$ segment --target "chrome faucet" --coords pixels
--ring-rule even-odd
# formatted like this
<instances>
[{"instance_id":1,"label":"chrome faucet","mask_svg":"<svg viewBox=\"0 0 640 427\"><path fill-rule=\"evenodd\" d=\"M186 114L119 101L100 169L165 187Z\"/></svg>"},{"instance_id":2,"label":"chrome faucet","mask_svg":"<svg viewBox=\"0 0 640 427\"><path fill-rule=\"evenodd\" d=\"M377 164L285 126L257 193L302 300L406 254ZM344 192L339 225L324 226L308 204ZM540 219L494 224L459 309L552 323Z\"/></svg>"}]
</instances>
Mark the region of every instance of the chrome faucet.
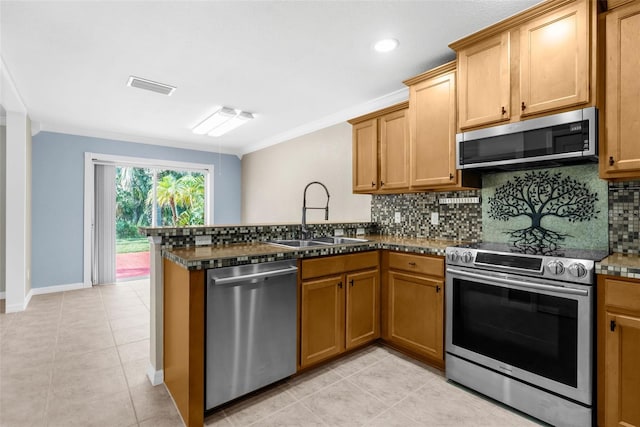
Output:
<instances>
[{"instance_id":1,"label":"chrome faucet","mask_svg":"<svg viewBox=\"0 0 640 427\"><path fill-rule=\"evenodd\" d=\"M329 207L328 207L330 195L326 186L320 182L314 181L306 185L303 195L302 219L301 224L301 239L306 240L309 236L309 230L307 229L306 218L306 213L307 209L323 209L325 212L325 220L328 220L329 212ZM314 184L318 184L323 187L326 193L327 197L326 205L324 208L320 207L306 207L306 193L308 188Z\"/></svg>"}]
</instances>

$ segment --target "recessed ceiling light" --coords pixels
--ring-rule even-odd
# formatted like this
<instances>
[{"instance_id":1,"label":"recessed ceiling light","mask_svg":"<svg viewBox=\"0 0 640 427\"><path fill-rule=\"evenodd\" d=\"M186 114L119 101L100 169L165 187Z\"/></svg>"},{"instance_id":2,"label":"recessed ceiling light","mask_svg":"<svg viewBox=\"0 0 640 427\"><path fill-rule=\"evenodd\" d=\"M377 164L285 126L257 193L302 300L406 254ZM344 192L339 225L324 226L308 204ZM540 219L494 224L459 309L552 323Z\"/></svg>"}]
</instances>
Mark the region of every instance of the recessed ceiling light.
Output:
<instances>
[{"instance_id":1,"label":"recessed ceiling light","mask_svg":"<svg viewBox=\"0 0 640 427\"><path fill-rule=\"evenodd\" d=\"M395 49L396 49L399 44L398 40L396 39L388 38L390 39L384 39L379 41L375 43L374 48L376 51L381 52L389 52Z\"/></svg>"},{"instance_id":2,"label":"recessed ceiling light","mask_svg":"<svg viewBox=\"0 0 640 427\"><path fill-rule=\"evenodd\" d=\"M134 76L130 76L126 86L128 86L151 91L169 96L173 93L176 87L169 85Z\"/></svg>"}]
</instances>

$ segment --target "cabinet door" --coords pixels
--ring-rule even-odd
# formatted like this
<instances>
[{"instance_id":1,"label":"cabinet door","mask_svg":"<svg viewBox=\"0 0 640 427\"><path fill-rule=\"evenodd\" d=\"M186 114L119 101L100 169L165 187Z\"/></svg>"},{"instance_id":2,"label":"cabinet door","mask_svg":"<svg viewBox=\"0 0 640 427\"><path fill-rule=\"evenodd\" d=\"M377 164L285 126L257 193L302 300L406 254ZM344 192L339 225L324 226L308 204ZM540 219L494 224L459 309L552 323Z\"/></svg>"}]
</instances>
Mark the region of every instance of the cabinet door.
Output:
<instances>
[{"instance_id":1,"label":"cabinet door","mask_svg":"<svg viewBox=\"0 0 640 427\"><path fill-rule=\"evenodd\" d=\"M620 8L608 14L606 18L606 83L605 138L603 154L600 163L606 174L613 176L617 173L639 171L636 173L626 174L625 177L640 177L640 144L638 140L640 129L640 80L637 73L640 68L640 51L637 47L640 43L640 4L636 2Z\"/></svg>"},{"instance_id":2,"label":"cabinet door","mask_svg":"<svg viewBox=\"0 0 640 427\"><path fill-rule=\"evenodd\" d=\"M506 32L458 51L459 83L458 100L459 127L463 129L497 122L510 119L510 34Z\"/></svg>"},{"instance_id":3,"label":"cabinet door","mask_svg":"<svg viewBox=\"0 0 640 427\"><path fill-rule=\"evenodd\" d=\"M316 280L302 281L301 294L302 299L300 312L301 318L301 367L308 366L340 353L344 350L344 310L345 304L343 275Z\"/></svg>"},{"instance_id":4,"label":"cabinet door","mask_svg":"<svg viewBox=\"0 0 640 427\"><path fill-rule=\"evenodd\" d=\"M415 84L410 87L410 114L411 176L411 187L436 187L455 183L457 176L455 164L455 72L451 72L444 75Z\"/></svg>"},{"instance_id":5,"label":"cabinet door","mask_svg":"<svg viewBox=\"0 0 640 427\"><path fill-rule=\"evenodd\" d=\"M378 185L377 161L378 157L377 142L378 138L377 125L377 119L373 119L353 125L353 192L370 192L377 189Z\"/></svg>"},{"instance_id":6,"label":"cabinet door","mask_svg":"<svg viewBox=\"0 0 640 427\"><path fill-rule=\"evenodd\" d=\"M606 323L608 327L605 337L605 357L606 361L605 380L606 426L613 427L640 427L640 318L607 313Z\"/></svg>"},{"instance_id":7,"label":"cabinet door","mask_svg":"<svg viewBox=\"0 0 640 427\"><path fill-rule=\"evenodd\" d=\"M444 288L443 281L420 276L389 271L388 276L388 331L390 341L417 353L439 360L443 360L443 298Z\"/></svg>"},{"instance_id":8,"label":"cabinet door","mask_svg":"<svg viewBox=\"0 0 640 427\"><path fill-rule=\"evenodd\" d=\"M409 144L407 114L407 110L401 110L383 116L379 119L380 131L380 161L381 169L379 187L381 190L390 189L400 189L409 187Z\"/></svg>"},{"instance_id":9,"label":"cabinet door","mask_svg":"<svg viewBox=\"0 0 640 427\"><path fill-rule=\"evenodd\" d=\"M531 21L520 27L520 76L521 116L529 115L588 102L589 98L589 31L588 12L589 6L586 0L579 0L558 10Z\"/></svg>"},{"instance_id":10,"label":"cabinet door","mask_svg":"<svg viewBox=\"0 0 640 427\"><path fill-rule=\"evenodd\" d=\"M379 283L379 269L355 273L347 274L346 279L347 286L346 313L346 348L349 349L374 340L380 336L380 319L379 296L380 292Z\"/></svg>"}]
</instances>

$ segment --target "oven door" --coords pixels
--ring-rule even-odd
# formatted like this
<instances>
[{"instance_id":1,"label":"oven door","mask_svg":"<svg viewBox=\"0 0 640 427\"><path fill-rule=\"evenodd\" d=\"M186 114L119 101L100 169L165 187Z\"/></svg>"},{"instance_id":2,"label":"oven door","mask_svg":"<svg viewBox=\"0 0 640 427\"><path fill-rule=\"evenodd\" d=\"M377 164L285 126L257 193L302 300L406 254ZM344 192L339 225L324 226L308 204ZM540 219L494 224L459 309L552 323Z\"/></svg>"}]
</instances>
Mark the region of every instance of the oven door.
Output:
<instances>
[{"instance_id":1,"label":"oven door","mask_svg":"<svg viewBox=\"0 0 640 427\"><path fill-rule=\"evenodd\" d=\"M446 352L505 375L588 405L592 404L592 323L593 287L509 274L458 267L448 267L446 282Z\"/></svg>"}]
</instances>

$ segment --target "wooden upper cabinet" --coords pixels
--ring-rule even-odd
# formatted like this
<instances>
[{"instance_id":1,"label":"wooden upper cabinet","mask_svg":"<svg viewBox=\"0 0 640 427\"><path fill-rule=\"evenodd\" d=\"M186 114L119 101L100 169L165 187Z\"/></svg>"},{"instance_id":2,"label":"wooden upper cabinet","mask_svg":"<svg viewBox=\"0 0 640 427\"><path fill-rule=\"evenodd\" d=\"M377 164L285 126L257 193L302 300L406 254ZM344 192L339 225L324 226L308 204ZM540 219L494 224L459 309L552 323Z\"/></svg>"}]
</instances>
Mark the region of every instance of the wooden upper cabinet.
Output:
<instances>
[{"instance_id":1,"label":"wooden upper cabinet","mask_svg":"<svg viewBox=\"0 0 640 427\"><path fill-rule=\"evenodd\" d=\"M386 114L378 119L380 131L380 178L379 187L381 190L409 188L409 142L407 116L407 108Z\"/></svg>"},{"instance_id":2,"label":"wooden upper cabinet","mask_svg":"<svg viewBox=\"0 0 640 427\"><path fill-rule=\"evenodd\" d=\"M604 137L601 142L600 173L603 178L640 178L640 144L637 139L640 132L640 81L638 74L640 63L640 2L633 2L607 13L606 20L606 29L605 96L606 100Z\"/></svg>"},{"instance_id":3,"label":"wooden upper cabinet","mask_svg":"<svg viewBox=\"0 0 640 427\"><path fill-rule=\"evenodd\" d=\"M409 136L407 116L408 102L404 102L348 121L353 127L353 193L375 193L396 192L409 189Z\"/></svg>"},{"instance_id":4,"label":"wooden upper cabinet","mask_svg":"<svg viewBox=\"0 0 640 427\"><path fill-rule=\"evenodd\" d=\"M378 130L377 119L370 119L353 125L353 167L352 171L353 175L353 192L370 192L377 189L378 175L377 169L378 167Z\"/></svg>"},{"instance_id":5,"label":"wooden upper cabinet","mask_svg":"<svg viewBox=\"0 0 640 427\"><path fill-rule=\"evenodd\" d=\"M589 101L590 68L589 63L589 44L590 38L588 14L589 6L587 0L579 0L524 24L520 28L520 107L522 116L539 113L585 103Z\"/></svg>"},{"instance_id":6,"label":"wooden upper cabinet","mask_svg":"<svg viewBox=\"0 0 640 427\"><path fill-rule=\"evenodd\" d=\"M455 165L455 131L456 127L455 110L455 63L451 62L445 66L439 68L437 72L427 75L425 80L416 81L410 81L410 92L409 111L411 159L410 168L410 184L412 188L423 187L435 187L455 183L457 176Z\"/></svg>"},{"instance_id":7,"label":"wooden upper cabinet","mask_svg":"<svg viewBox=\"0 0 640 427\"><path fill-rule=\"evenodd\" d=\"M459 127L462 129L489 124L510 119L510 32L504 32L458 51L459 84L458 101Z\"/></svg>"},{"instance_id":8,"label":"wooden upper cabinet","mask_svg":"<svg viewBox=\"0 0 640 427\"><path fill-rule=\"evenodd\" d=\"M548 0L465 38L449 44L457 53L459 82L458 93L458 129L462 130L483 127L502 121L516 122L532 116L540 116L596 104L596 91L591 89L596 80L596 31L595 0Z\"/></svg>"}]
</instances>

